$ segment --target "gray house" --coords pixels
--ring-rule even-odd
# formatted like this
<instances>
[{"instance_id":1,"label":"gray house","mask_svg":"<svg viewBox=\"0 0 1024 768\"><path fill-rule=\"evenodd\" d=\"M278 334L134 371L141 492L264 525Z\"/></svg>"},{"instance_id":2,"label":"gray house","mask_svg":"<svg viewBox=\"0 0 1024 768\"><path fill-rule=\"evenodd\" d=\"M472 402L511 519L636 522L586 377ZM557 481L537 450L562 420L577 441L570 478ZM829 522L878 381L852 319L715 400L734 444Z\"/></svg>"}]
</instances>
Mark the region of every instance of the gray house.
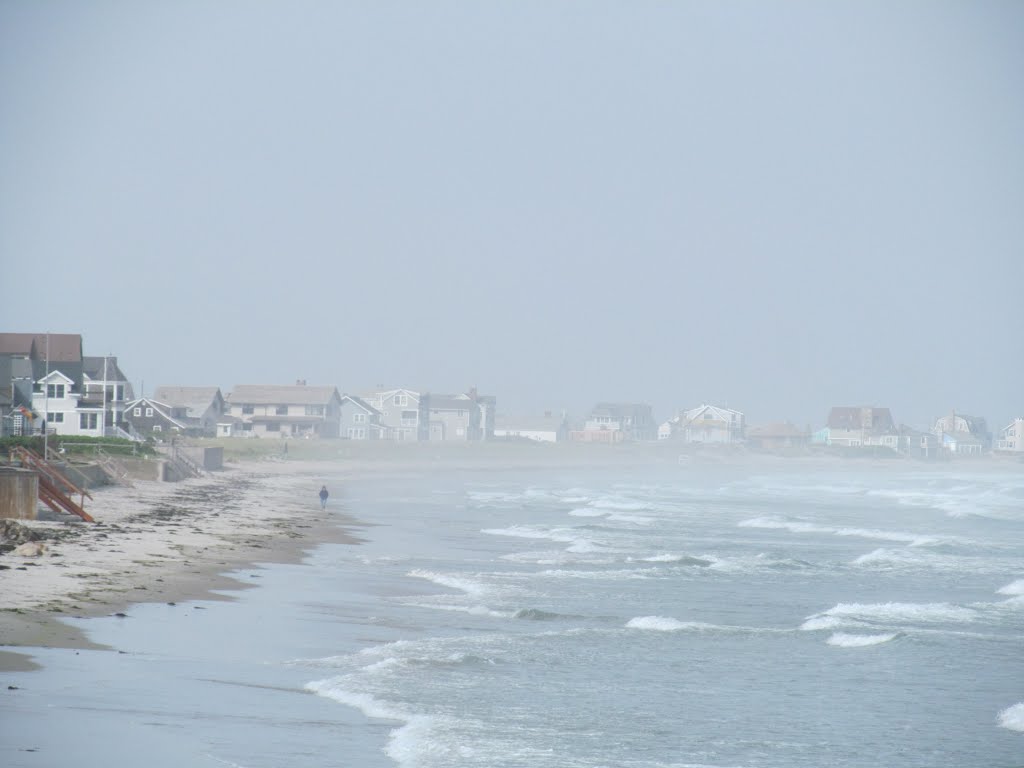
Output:
<instances>
[{"instance_id":1,"label":"gray house","mask_svg":"<svg viewBox=\"0 0 1024 768\"><path fill-rule=\"evenodd\" d=\"M383 413L358 396L345 394L341 398L342 405L341 428L341 436L355 440L377 440L382 439L385 428L382 423Z\"/></svg>"},{"instance_id":2,"label":"gray house","mask_svg":"<svg viewBox=\"0 0 1024 768\"><path fill-rule=\"evenodd\" d=\"M401 388L395 389L380 389L363 393L358 397L380 414L380 439L399 441L421 441L429 439L428 415L426 404L427 395L417 391Z\"/></svg>"},{"instance_id":3,"label":"gray house","mask_svg":"<svg viewBox=\"0 0 1024 768\"><path fill-rule=\"evenodd\" d=\"M240 421L238 432L255 437L339 437L341 414L341 397L334 386L308 386L302 382L295 385L237 385L228 397L229 415L237 417Z\"/></svg>"},{"instance_id":4,"label":"gray house","mask_svg":"<svg viewBox=\"0 0 1024 768\"><path fill-rule=\"evenodd\" d=\"M493 439L496 405L496 398L492 396L480 396L474 388L467 393L454 395L430 394L425 397L429 418L429 439L433 441L483 441Z\"/></svg>"},{"instance_id":5,"label":"gray house","mask_svg":"<svg viewBox=\"0 0 1024 768\"><path fill-rule=\"evenodd\" d=\"M219 387L160 386L154 391L153 399L170 407L170 417L186 425L190 433L206 436L214 436L217 432L217 424L227 411L225 400Z\"/></svg>"}]
</instances>

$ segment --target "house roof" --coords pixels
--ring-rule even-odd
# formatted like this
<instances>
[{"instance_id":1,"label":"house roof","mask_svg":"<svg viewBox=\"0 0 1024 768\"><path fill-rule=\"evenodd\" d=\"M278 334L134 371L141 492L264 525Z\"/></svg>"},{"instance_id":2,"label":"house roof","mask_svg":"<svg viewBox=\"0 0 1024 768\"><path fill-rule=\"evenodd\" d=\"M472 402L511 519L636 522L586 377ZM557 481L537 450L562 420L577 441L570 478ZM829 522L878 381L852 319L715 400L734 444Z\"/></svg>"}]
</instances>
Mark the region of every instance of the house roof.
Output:
<instances>
[{"instance_id":1,"label":"house roof","mask_svg":"<svg viewBox=\"0 0 1024 768\"><path fill-rule=\"evenodd\" d=\"M428 404L430 411L439 410L470 410L475 403L464 396L454 395L435 395L431 394L429 398Z\"/></svg>"},{"instance_id":2,"label":"house roof","mask_svg":"<svg viewBox=\"0 0 1024 768\"><path fill-rule=\"evenodd\" d=\"M49 362L80 362L82 358L82 338L80 334L64 334L0 333L0 354L26 356L36 360L46 360L48 352Z\"/></svg>"},{"instance_id":3,"label":"house roof","mask_svg":"<svg viewBox=\"0 0 1024 768\"><path fill-rule=\"evenodd\" d=\"M534 415L519 416L495 415L495 430L541 431L558 431L567 423L561 414L556 415L552 414L547 416L543 415L538 416Z\"/></svg>"},{"instance_id":4,"label":"house roof","mask_svg":"<svg viewBox=\"0 0 1024 768\"><path fill-rule=\"evenodd\" d=\"M118 362L115 356L86 356L82 358L84 375L90 379L96 381L103 381L105 362L106 360L106 367L107 381L127 381L127 378L118 366Z\"/></svg>"},{"instance_id":5,"label":"house roof","mask_svg":"<svg viewBox=\"0 0 1024 768\"><path fill-rule=\"evenodd\" d=\"M237 385L228 397L232 404L270 404L325 405L335 398L341 398L334 386L279 385Z\"/></svg>"},{"instance_id":6,"label":"house roof","mask_svg":"<svg viewBox=\"0 0 1024 768\"><path fill-rule=\"evenodd\" d=\"M809 436L807 432L788 422L774 422L747 429L747 438L804 438Z\"/></svg>"},{"instance_id":7,"label":"house roof","mask_svg":"<svg viewBox=\"0 0 1024 768\"><path fill-rule=\"evenodd\" d=\"M895 426L889 408L858 407L834 407L830 410L827 425L830 429L841 429L850 430L869 429L873 432L885 432L893 430Z\"/></svg>"},{"instance_id":8,"label":"house roof","mask_svg":"<svg viewBox=\"0 0 1024 768\"><path fill-rule=\"evenodd\" d=\"M200 417L221 395L218 387L199 387L161 386L156 389L153 397L175 408L185 408L189 416Z\"/></svg>"},{"instance_id":9,"label":"house roof","mask_svg":"<svg viewBox=\"0 0 1024 768\"><path fill-rule=\"evenodd\" d=\"M342 401L348 401L370 414L382 415L380 411L369 404L359 396L346 394L341 396Z\"/></svg>"},{"instance_id":10,"label":"house roof","mask_svg":"<svg viewBox=\"0 0 1024 768\"><path fill-rule=\"evenodd\" d=\"M619 417L624 416L632 416L639 412L650 412L650 406L646 404L636 403L628 403L598 402L591 411L591 416L602 415L606 415Z\"/></svg>"}]
</instances>

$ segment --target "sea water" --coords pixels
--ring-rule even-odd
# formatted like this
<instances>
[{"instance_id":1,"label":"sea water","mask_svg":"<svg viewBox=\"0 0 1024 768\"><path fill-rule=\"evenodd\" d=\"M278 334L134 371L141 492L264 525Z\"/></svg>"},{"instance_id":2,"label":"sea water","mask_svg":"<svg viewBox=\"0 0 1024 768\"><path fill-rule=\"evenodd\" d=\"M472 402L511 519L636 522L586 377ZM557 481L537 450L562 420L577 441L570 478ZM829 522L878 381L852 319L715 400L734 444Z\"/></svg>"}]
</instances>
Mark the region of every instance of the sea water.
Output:
<instances>
[{"instance_id":1,"label":"sea water","mask_svg":"<svg viewBox=\"0 0 1024 768\"><path fill-rule=\"evenodd\" d=\"M144 607L132 611L134 621L83 622L94 638L127 652L119 655L93 651L96 689L69 695L34 672L56 710L89 715L75 751L77 765L105 764L109 731L150 756L138 765L314 766L489 767L769 768L827 766L1024 766L1024 474L1010 469L839 466L826 470L783 465L769 469L717 465L592 471L435 472L348 482L336 501L370 526L357 532L364 544L320 546L302 566L278 566L237 574L262 584L231 603ZM85 672L64 651L42 659L80 683ZM11 752L4 759L11 765L48 765L33 754Z\"/></svg>"}]
</instances>

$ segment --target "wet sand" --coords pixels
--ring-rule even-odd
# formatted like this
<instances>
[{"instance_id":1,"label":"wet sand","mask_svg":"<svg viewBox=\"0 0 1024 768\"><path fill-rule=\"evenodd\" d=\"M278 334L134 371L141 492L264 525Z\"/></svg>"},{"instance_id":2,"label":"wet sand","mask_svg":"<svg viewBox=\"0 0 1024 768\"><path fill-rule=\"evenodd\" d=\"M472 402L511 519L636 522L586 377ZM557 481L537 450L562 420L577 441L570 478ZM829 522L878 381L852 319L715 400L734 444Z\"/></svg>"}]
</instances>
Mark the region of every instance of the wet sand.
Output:
<instances>
[{"instance_id":1,"label":"wet sand","mask_svg":"<svg viewBox=\"0 0 1024 768\"><path fill-rule=\"evenodd\" d=\"M324 542L359 543L353 532L360 524L343 513L339 481L341 466L311 462L261 462L234 463L228 470L180 483L135 482L133 487L109 487L96 490L86 507L98 523L18 521L40 536L45 549L40 556L24 557L10 553L0 556L0 594L0 670L25 670L35 668L29 649L34 647L71 648L96 648L80 630L58 620L62 617L114 616L136 603L228 599L216 590L237 590L249 585L224 574L255 563L297 562L306 551ZM317 492L323 482L338 489L326 510L321 510Z\"/></svg>"}]
</instances>

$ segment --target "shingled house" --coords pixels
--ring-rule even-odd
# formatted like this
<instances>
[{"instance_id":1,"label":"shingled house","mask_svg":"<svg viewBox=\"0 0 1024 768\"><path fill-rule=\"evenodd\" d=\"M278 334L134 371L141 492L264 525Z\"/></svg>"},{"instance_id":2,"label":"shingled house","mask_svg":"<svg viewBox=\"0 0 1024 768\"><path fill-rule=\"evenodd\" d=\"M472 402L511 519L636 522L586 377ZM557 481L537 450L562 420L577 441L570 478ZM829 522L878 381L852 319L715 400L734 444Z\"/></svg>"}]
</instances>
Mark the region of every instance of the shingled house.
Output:
<instances>
[{"instance_id":1,"label":"shingled house","mask_svg":"<svg viewBox=\"0 0 1024 768\"><path fill-rule=\"evenodd\" d=\"M257 437L338 437L340 432L341 410L342 400L335 386L310 386L300 383L295 385L237 385L227 398L229 414L241 420L235 433Z\"/></svg>"}]
</instances>

